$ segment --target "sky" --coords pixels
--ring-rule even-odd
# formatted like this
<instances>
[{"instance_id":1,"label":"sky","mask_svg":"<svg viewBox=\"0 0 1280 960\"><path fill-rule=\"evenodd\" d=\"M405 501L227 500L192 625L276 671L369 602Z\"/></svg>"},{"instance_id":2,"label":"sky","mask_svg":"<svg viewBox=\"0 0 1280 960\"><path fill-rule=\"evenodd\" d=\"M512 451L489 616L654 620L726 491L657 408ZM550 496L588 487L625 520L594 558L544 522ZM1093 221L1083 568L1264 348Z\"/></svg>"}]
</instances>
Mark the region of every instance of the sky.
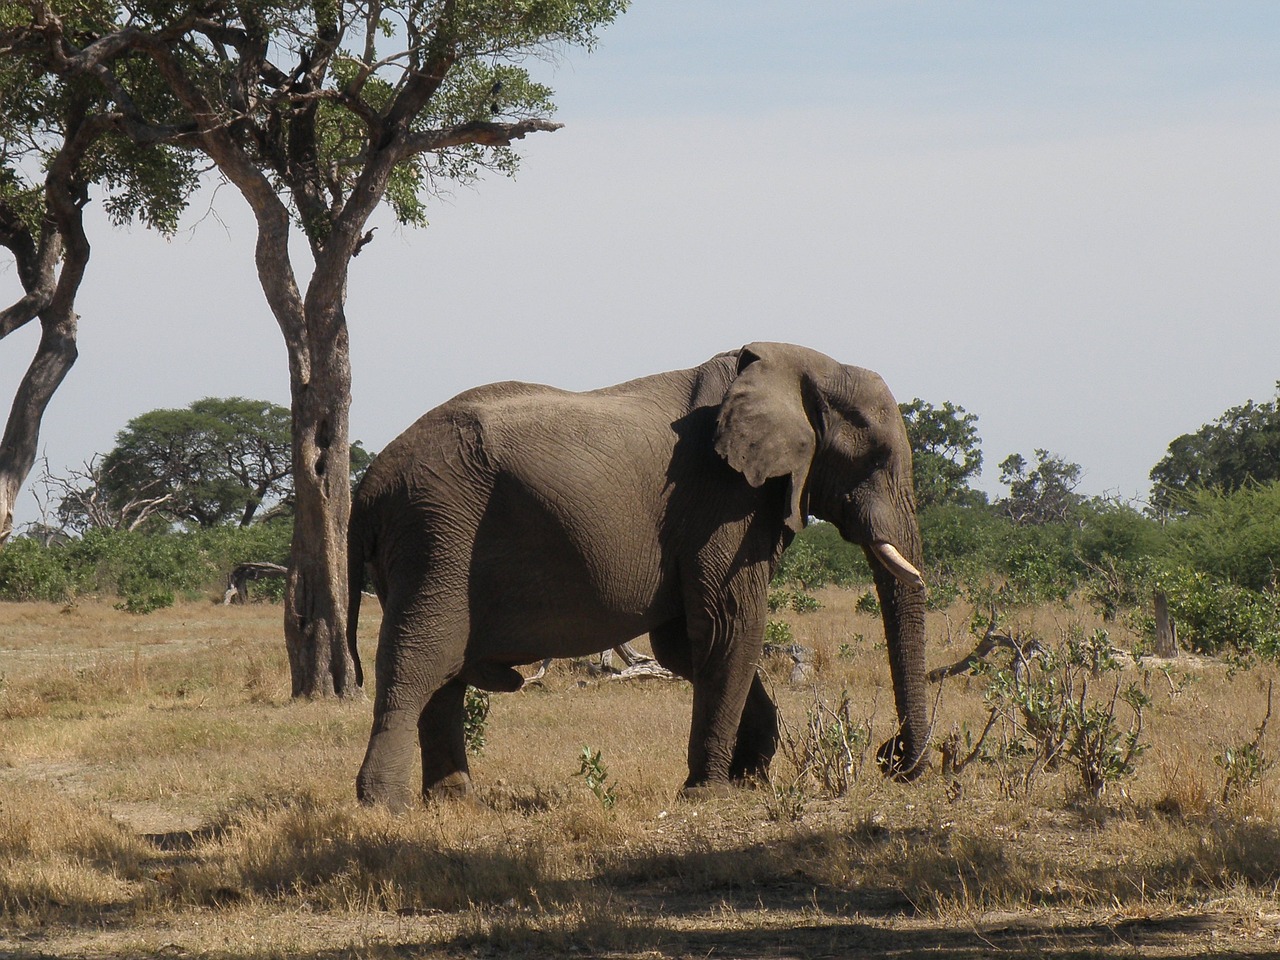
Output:
<instances>
[{"instance_id":1,"label":"sky","mask_svg":"<svg viewBox=\"0 0 1280 960\"><path fill-rule=\"evenodd\" d=\"M383 213L373 242L353 264L347 308L353 369L352 437L375 452L429 408L476 384L512 378L583 390L688 365L754 340L789 340L881 373L899 400L953 401L976 415L986 464L977 485L998 496L1000 460L1042 448L1083 466L1082 493L1142 499L1168 443L1242 402L1275 397L1280 362L1280 3L1260 2L945 0L743 0L734 5L637 0L589 53L575 49L533 71L555 89L561 130L527 138L516 178L491 177L433 200L427 229L402 229ZM40 445L55 473L107 451L129 419L156 407L182 407L203 396L243 396L289 403L285 348L253 273L253 222L233 187L202 194L174 239L96 221L93 256L80 297L80 358L47 411ZM0 402L7 404L39 336L30 328L0 343ZM13 265L0 259L0 301L18 299ZM18 503L17 524L40 518L30 493Z\"/></svg>"}]
</instances>

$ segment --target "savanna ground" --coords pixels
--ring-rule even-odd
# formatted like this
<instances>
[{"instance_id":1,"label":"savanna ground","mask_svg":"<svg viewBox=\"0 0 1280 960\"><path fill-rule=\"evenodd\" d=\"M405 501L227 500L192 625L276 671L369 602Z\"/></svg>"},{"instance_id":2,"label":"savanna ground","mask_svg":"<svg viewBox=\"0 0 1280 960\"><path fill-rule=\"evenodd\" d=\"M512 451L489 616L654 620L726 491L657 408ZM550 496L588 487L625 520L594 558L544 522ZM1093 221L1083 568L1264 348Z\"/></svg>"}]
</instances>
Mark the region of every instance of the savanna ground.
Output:
<instances>
[{"instance_id":1,"label":"savanna ground","mask_svg":"<svg viewBox=\"0 0 1280 960\"><path fill-rule=\"evenodd\" d=\"M775 762L773 785L698 804L679 801L691 695L684 682L605 682L559 663L540 686L492 698L482 753L473 760L479 803L426 806L397 817L356 805L352 786L368 733L371 703L291 702L278 606L189 604L139 617L93 601L74 605L0 604L0 955L20 957L416 957L584 955L618 957L1172 957L1280 955L1280 772L1266 769L1222 803L1225 750L1253 741L1266 709L1270 667L1232 673L1222 664L1188 658L1145 670L1148 697L1135 772L1092 800L1069 763L1034 773L993 734L989 757L948 778L937 763L915 784L886 783L868 760L842 797L797 774L785 750ZM820 702L833 707L847 689L856 726L874 745L889 735L893 708L878 618L853 610L859 592L830 589L817 612L781 614L813 654L810 677L790 683L791 660L773 657L764 666L794 741ZM938 705L938 736L960 724L975 736L985 724L984 677L947 680ZM930 616L930 666L956 661L974 646L963 603ZM1009 625L1052 641L1099 627L1088 612L1054 606L1011 616ZM599 752L608 778L593 791L580 772L584 744ZM371 663L377 603L363 620L362 651ZM1112 640L1122 648L1135 639L1111 623ZM1123 679L1143 682L1140 668L1128 665Z\"/></svg>"}]
</instances>

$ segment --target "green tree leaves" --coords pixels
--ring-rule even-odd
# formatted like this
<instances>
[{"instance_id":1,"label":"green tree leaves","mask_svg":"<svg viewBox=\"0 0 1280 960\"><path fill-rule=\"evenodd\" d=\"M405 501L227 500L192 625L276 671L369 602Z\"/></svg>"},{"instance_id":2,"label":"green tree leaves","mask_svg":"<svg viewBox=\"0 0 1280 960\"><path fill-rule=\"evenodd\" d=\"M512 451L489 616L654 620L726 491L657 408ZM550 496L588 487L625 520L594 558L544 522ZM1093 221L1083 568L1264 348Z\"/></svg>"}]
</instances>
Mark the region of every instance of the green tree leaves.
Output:
<instances>
[{"instance_id":1,"label":"green tree leaves","mask_svg":"<svg viewBox=\"0 0 1280 960\"><path fill-rule=\"evenodd\" d=\"M170 518L208 528L234 520L246 527L264 503L283 501L290 493L290 411L271 403L237 398L196 400L186 409L156 409L133 419L117 436L116 447L103 459L101 484L109 498L116 501L142 490L171 497L163 512Z\"/></svg>"},{"instance_id":2,"label":"green tree leaves","mask_svg":"<svg viewBox=\"0 0 1280 960\"><path fill-rule=\"evenodd\" d=\"M1036 464L1032 468L1021 454L1013 453L1000 463L1001 482L1009 487L1009 495L998 502L1000 512L1019 525L1040 525L1065 522L1085 499L1074 492L1082 476L1082 467L1044 449L1035 449Z\"/></svg>"},{"instance_id":3,"label":"green tree leaves","mask_svg":"<svg viewBox=\"0 0 1280 960\"><path fill-rule=\"evenodd\" d=\"M971 488L969 484L981 471L983 459L977 428L978 416L947 400L939 407L915 397L911 402L899 405L913 450L913 470L917 507L924 508L946 503L974 505L986 502L985 495Z\"/></svg>"},{"instance_id":4,"label":"green tree leaves","mask_svg":"<svg viewBox=\"0 0 1280 960\"><path fill-rule=\"evenodd\" d=\"M1170 442L1166 456L1151 470L1153 511L1162 516L1187 512L1196 490L1236 491L1252 484L1264 484L1280 479L1280 383L1277 383L1277 398L1257 405L1252 401L1229 409L1213 422L1203 425L1196 433L1182 435Z\"/></svg>"}]
</instances>

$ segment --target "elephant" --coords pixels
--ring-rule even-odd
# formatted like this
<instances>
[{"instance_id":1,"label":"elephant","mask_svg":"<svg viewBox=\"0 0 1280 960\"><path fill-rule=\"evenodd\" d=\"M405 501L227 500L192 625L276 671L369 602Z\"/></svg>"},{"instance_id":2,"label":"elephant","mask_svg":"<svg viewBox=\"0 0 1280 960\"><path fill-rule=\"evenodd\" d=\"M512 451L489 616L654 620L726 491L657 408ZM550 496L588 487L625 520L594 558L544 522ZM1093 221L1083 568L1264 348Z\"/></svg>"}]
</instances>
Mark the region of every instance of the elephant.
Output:
<instances>
[{"instance_id":1,"label":"elephant","mask_svg":"<svg viewBox=\"0 0 1280 960\"><path fill-rule=\"evenodd\" d=\"M811 516L826 520L867 553L880 599L899 726L876 755L885 774L908 780L921 770L928 733L921 542L914 506L911 447L897 404L881 377L802 346L758 341L698 365L583 393L512 381L473 388L423 415L375 458L354 493L349 528L349 644L362 685L355 630L366 572L382 605L372 729L356 787L360 801L400 808L414 800L410 780L420 747L423 798L470 795L472 786L463 737L466 685L489 691L515 691L524 683L517 665L600 652L647 633L658 662L693 684L685 796L713 795L766 776L778 741L777 711L759 676L770 582L782 552Z\"/></svg>"}]
</instances>

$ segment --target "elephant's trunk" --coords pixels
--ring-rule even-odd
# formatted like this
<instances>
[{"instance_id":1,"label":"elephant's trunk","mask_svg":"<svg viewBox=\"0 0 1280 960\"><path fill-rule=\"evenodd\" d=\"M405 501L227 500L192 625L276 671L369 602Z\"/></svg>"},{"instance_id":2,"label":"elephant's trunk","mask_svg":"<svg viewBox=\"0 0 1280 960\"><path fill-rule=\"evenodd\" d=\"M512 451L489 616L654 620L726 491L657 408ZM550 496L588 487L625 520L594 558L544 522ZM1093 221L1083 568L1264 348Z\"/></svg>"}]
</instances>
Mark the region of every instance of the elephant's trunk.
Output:
<instances>
[{"instance_id":1,"label":"elephant's trunk","mask_svg":"<svg viewBox=\"0 0 1280 960\"><path fill-rule=\"evenodd\" d=\"M874 546L866 548L875 579L883 617L899 727L895 735L878 749L877 759L884 773L899 779L912 779L925 769L924 756L929 734L929 718L925 662L925 587L918 571L922 561L920 538L913 511L907 509L899 542L885 551Z\"/></svg>"}]
</instances>

